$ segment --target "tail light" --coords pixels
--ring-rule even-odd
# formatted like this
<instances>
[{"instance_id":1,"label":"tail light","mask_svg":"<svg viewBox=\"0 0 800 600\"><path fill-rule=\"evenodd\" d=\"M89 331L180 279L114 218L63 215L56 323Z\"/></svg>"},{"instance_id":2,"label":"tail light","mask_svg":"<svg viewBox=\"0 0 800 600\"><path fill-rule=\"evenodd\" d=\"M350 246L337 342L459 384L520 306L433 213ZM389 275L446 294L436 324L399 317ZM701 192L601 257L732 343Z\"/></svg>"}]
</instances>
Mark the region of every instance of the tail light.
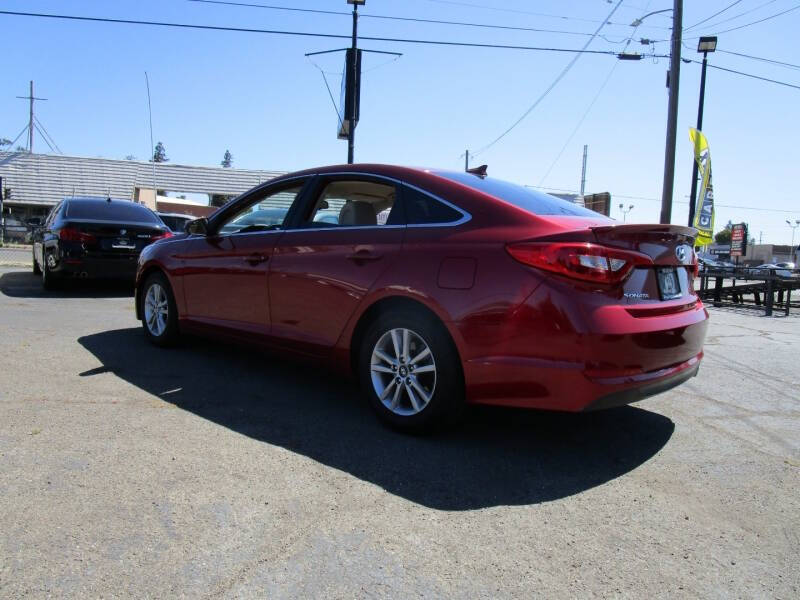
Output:
<instances>
[{"instance_id":1,"label":"tail light","mask_svg":"<svg viewBox=\"0 0 800 600\"><path fill-rule=\"evenodd\" d=\"M615 284L623 281L636 265L653 265L652 259L646 255L630 251L621 250L591 243L545 243L525 242L507 245L507 250L512 257L521 263L571 278L601 284Z\"/></svg>"},{"instance_id":2,"label":"tail light","mask_svg":"<svg viewBox=\"0 0 800 600\"><path fill-rule=\"evenodd\" d=\"M152 234L149 241L154 242L158 240L169 238L173 236L172 232L168 231L162 233Z\"/></svg>"},{"instance_id":3,"label":"tail light","mask_svg":"<svg viewBox=\"0 0 800 600\"><path fill-rule=\"evenodd\" d=\"M74 227L68 227L70 226L62 228L59 232L59 239L63 241L86 243L91 243L96 241L96 237L91 234L83 232Z\"/></svg>"}]
</instances>

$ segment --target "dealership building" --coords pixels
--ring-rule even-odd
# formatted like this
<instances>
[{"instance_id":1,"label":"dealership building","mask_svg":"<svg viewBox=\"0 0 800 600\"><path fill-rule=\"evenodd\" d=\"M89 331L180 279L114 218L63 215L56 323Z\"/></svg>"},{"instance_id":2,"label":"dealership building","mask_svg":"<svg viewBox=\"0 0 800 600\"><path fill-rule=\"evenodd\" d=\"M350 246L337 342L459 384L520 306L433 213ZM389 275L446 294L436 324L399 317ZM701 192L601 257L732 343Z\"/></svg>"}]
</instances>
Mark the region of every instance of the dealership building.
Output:
<instances>
[{"instance_id":1,"label":"dealership building","mask_svg":"<svg viewBox=\"0 0 800 600\"><path fill-rule=\"evenodd\" d=\"M204 167L130 160L121 160L19 152L0 152L0 191L3 201L3 215L25 222L31 218L45 216L52 207L63 199L75 196L109 197L140 202L157 211L203 216L230 199L259 184L283 173L278 171L237 169L217 167Z\"/></svg>"}]
</instances>

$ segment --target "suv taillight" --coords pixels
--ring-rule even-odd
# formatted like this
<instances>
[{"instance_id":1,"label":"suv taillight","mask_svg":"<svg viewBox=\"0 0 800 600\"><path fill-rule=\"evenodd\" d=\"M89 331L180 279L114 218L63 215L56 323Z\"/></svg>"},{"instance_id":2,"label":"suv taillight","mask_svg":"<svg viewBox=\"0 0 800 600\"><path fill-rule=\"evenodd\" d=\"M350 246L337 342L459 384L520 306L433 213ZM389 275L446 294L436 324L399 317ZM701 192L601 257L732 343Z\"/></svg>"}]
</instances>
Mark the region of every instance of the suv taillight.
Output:
<instances>
[{"instance_id":1,"label":"suv taillight","mask_svg":"<svg viewBox=\"0 0 800 600\"><path fill-rule=\"evenodd\" d=\"M652 259L646 255L590 243L558 242L554 243L522 242L507 245L507 250L512 257L523 264L575 279L603 284L615 284L623 281L636 265L653 265Z\"/></svg>"}]
</instances>

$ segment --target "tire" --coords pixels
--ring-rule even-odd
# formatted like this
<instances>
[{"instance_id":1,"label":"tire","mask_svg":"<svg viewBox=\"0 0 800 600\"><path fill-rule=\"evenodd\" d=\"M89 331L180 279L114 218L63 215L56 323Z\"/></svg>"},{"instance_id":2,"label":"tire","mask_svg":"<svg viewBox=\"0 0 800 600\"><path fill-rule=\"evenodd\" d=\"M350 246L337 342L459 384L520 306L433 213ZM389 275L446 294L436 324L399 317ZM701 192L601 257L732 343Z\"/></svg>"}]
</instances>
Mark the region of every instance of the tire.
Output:
<instances>
[{"instance_id":1,"label":"tire","mask_svg":"<svg viewBox=\"0 0 800 600\"><path fill-rule=\"evenodd\" d=\"M45 290L52 291L58 289L61 283L57 276L52 273L47 263L47 256L45 251L43 248L43 263L40 267L42 286Z\"/></svg>"},{"instance_id":2,"label":"tire","mask_svg":"<svg viewBox=\"0 0 800 600\"><path fill-rule=\"evenodd\" d=\"M461 414L464 403L464 391L463 374L458 353L448 333L441 323L419 311L397 310L378 317L367 329L362 339L358 357L358 378L364 395L381 421L392 428L409 433L427 433L454 422ZM394 351L399 348L400 356Z\"/></svg>"},{"instance_id":3,"label":"tire","mask_svg":"<svg viewBox=\"0 0 800 600\"><path fill-rule=\"evenodd\" d=\"M36 252L32 251L32 255L33 269L32 271L34 275L42 275L42 271L36 259L35 253Z\"/></svg>"},{"instance_id":4,"label":"tire","mask_svg":"<svg viewBox=\"0 0 800 600\"><path fill-rule=\"evenodd\" d=\"M142 288L140 312L143 330L148 340L155 345L162 347L168 347L176 344L179 336L178 319L178 314L176 305L169 281L163 273L157 272L148 276Z\"/></svg>"}]
</instances>

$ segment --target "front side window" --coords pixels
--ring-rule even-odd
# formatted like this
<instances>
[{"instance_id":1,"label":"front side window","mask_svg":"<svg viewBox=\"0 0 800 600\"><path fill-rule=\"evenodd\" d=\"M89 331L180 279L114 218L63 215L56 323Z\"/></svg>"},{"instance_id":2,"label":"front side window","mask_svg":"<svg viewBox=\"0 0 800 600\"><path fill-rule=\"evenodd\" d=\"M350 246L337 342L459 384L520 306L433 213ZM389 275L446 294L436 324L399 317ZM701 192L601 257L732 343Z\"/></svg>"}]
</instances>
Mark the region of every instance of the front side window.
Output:
<instances>
[{"instance_id":1,"label":"front side window","mask_svg":"<svg viewBox=\"0 0 800 600\"><path fill-rule=\"evenodd\" d=\"M402 221L396 215L395 204L396 186L368 181L342 180L328 183L318 197L305 222L305 226L318 227L351 227L378 226L398 224Z\"/></svg>"},{"instance_id":2,"label":"front side window","mask_svg":"<svg viewBox=\"0 0 800 600\"><path fill-rule=\"evenodd\" d=\"M255 199L249 205L235 213L225 220L219 230L220 234L244 233L282 229L289 210L302 188L302 184Z\"/></svg>"}]
</instances>

